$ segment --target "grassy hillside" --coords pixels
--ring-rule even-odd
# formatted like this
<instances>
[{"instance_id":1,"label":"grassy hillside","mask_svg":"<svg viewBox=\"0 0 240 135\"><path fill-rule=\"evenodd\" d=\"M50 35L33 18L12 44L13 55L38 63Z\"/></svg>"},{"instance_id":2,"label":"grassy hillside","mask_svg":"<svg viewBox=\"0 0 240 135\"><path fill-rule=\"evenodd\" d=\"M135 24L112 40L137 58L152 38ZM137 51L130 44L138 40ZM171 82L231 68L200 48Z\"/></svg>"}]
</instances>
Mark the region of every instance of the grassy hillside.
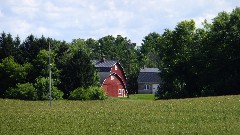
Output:
<instances>
[{"instance_id":1,"label":"grassy hillside","mask_svg":"<svg viewBox=\"0 0 240 135\"><path fill-rule=\"evenodd\" d=\"M50 109L48 101L24 101L4 99L0 99L0 134L18 134L16 135L27 134L240 134L240 96L224 96L222 97L213 97L189 99L156 101L152 100L136 100L132 99L124 100L115 98L102 101L68 101L64 100L60 101L53 101L53 107Z\"/></svg>"}]
</instances>

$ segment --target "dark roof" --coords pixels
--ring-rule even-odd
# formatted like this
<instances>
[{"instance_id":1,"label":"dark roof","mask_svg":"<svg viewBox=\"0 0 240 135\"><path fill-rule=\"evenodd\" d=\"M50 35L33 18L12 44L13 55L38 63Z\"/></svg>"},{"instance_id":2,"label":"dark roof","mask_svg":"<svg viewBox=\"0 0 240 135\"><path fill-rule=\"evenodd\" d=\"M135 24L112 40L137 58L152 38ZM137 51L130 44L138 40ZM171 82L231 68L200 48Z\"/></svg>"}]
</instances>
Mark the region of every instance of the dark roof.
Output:
<instances>
[{"instance_id":1,"label":"dark roof","mask_svg":"<svg viewBox=\"0 0 240 135\"><path fill-rule=\"evenodd\" d=\"M160 72L158 68L144 68L139 71L141 72Z\"/></svg>"},{"instance_id":2,"label":"dark roof","mask_svg":"<svg viewBox=\"0 0 240 135\"><path fill-rule=\"evenodd\" d=\"M101 85L103 82L110 74L109 72L99 72L100 80Z\"/></svg>"},{"instance_id":3,"label":"dark roof","mask_svg":"<svg viewBox=\"0 0 240 135\"><path fill-rule=\"evenodd\" d=\"M159 75L159 71L160 72L158 68L143 68L145 69L141 69L138 77L138 82L160 82L161 80Z\"/></svg>"},{"instance_id":4,"label":"dark roof","mask_svg":"<svg viewBox=\"0 0 240 135\"><path fill-rule=\"evenodd\" d=\"M112 67L97 67L97 71L100 72L110 72L111 68Z\"/></svg>"},{"instance_id":5,"label":"dark roof","mask_svg":"<svg viewBox=\"0 0 240 135\"><path fill-rule=\"evenodd\" d=\"M95 67L111 67L115 64L118 62L114 60L103 60L105 61L101 60L99 61L94 61Z\"/></svg>"},{"instance_id":6,"label":"dark roof","mask_svg":"<svg viewBox=\"0 0 240 135\"><path fill-rule=\"evenodd\" d=\"M93 62L98 71L100 78L100 83L102 84L105 79L110 75L110 71L113 66L118 62L114 60L94 60Z\"/></svg>"}]
</instances>

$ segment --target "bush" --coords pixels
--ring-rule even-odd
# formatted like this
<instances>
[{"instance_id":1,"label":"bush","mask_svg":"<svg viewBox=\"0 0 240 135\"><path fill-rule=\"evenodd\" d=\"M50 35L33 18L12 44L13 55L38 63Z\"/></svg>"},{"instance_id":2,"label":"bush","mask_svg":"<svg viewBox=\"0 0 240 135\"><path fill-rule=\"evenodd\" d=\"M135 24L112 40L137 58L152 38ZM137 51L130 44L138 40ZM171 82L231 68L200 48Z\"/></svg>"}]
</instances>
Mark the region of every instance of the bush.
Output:
<instances>
[{"instance_id":1,"label":"bush","mask_svg":"<svg viewBox=\"0 0 240 135\"><path fill-rule=\"evenodd\" d=\"M80 87L71 92L70 95L69 99L76 100L103 100L107 98L107 97L102 88L101 87L93 86L88 87L90 88L85 89Z\"/></svg>"},{"instance_id":2,"label":"bush","mask_svg":"<svg viewBox=\"0 0 240 135\"><path fill-rule=\"evenodd\" d=\"M34 85L34 86L37 90L37 94L38 100L45 100L49 99L49 78L40 77L36 79ZM57 89L58 88L53 85L55 84L53 84L52 88L51 92L52 90L52 99L62 99L63 93L63 92Z\"/></svg>"},{"instance_id":3,"label":"bush","mask_svg":"<svg viewBox=\"0 0 240 135\"><path fill-rule=\"evenodd\" d=\"M62 99L64 94L63 93L63 92L58 89L56 88L58 87L53 86L52 89L52 99L57 99L55 100L60 99Z\"/></svg>"},{"instance_id":4,"label":"bush","mask_svg":"<svg viewBox=\"0 0 240 135\"><path fill-rule=\"evenodd\" d=\"M6 91L5 96L7 98L19 99L26 100L36 100L37 98L37 92L33 85L30 83L25 83L23 84L18 84L17 83L16 88L10 88Z\"/></svg>"},{"instance_id":5,"label":"bush","mask_svg":"<svg viewBox=\"0 0 240 135\"><path fill-rule=\"evenodd\" d=\"M86 90L85 89L80 87L76 89L70 93L69 99L76 100L85 100L89 99L88 93L84 91Z\"/></svg>"},{"instance_id":6,"label":"bush","mask_svg":"<svg viewBox=\"0 0 240 135\"><path fill-rule=\"evenodd\" d=\"M103 100L107 98L107 95L106 94L101 87L93 86L91 86L86 90L90 92L90 99L93 100Z\"/></svg>"}]
</instances>

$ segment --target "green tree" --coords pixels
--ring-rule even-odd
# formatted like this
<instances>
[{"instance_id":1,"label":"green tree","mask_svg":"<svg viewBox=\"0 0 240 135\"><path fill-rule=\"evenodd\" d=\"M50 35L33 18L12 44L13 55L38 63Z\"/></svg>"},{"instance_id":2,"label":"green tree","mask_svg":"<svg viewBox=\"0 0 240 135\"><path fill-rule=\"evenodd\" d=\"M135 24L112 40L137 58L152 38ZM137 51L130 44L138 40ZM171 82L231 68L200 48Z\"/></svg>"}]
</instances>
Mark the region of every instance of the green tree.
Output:
<instances>
[{"instance_id":1,"label":"green tree","mask_svg":"<svg viewBox=\"0 0 240 135\"><path fill-rule=\"evenodd\" d=\"M29 72L32 68L32 65L30 63L26 63L22 65L18 64L11 55L10 57L8 57L4 58L0 64L0 84L1 86L0 91L0 96L2 97L6 90L10 87L16 87L14 86L18 83L25 83L27 81L27 77L29 73Z\"/></svg>"},{"instance_id":2,"label":"green tree","mask_svg":"<svg viewBox=\"0 0 240 135\"><path fill-rule=\"evenodd\" d=\"M47 50L50 42L53 40L49 38L47 39L43 36L40 38L36 38L35 36L31 35L27 37L19 47L19 51L18 54L19 52L18 62L22 63L29 62L31 63L36 57L38 55L39 51L44 49Z\"/></svg>"},{"instance_id":3,"label":"green tree","mask_svg":"<svg viewBox=\"0 0 240 135\"><path fill-rule=\"evenodd\" d=\"M78 40L73 40L73 41L70 48L69 49L68 53L65 53L63 57L59 61L59 69L61 70L60 77L61 82L59 85L61 89L64 93L64 98L68 98L70 94L70 92L79 87L87 88L88 87L92 85L98 85L99 83L99 78L94 66L91 61L90 54L90 50L82 39L76 39Z\"/></svg>"},{"instance_id":4,"label":"green tree","mask_svg":"<svg viewBox=\"0 0 240 135\"><path fill-rule=\"evenodd\" d=\"M240 36L239 32L240 28L240 9L236 8L230 13L224 12L220 12L217 17L214 18L212 24L208 24L206 21L203 23L204 27L203 29L196 29L193 21L184 21L179 23L173 31L167 30L163 34L159 44L159 67L161 70L161 76L163 80L161 87L157 96L161 98L177 98L201 96L221 95L232 94L239 94L240 84L239 73L240 75L239 52L239 42Z\"/></svg>"},{"instance_id":5,"label":"green tree","mask_svg":"<svg viewBox=\"0 0 240 135\"><path fill-rule=\"evenodd\" d=\"M57 89L57 85L60 83L59 80L59 76L60 70L57 69L55 62L55 54L52 50L51 53L51 55L50 52L46 50L40 50L40 51L36 57L37 58L33 60L33 67L34 67L31 73L29 78L31 78L34 80L28 80L34 83L34 87L37 89L38 99L40 100L44 100L49 99L49 73L50 67L48 66L51 66L51 71L52 75L51 79L52 83L52 98L54 99L58 99L63 97L62 92L61 92ZM51 65L49 65L49 54L50 55L51 59Z\"/></svg>"},{"instance_id":6,"label":"green tree","mask_svg":"<svg viewBox=\"0 0 240 135\"><path fill-rule=\"evenodd\" d=\"M37 92L37 99L40 100L45 100L49 99L49 77L39 77L35 79L34 87L36 88ZM61 99L63 96L63 92L57 89L56 85L57 85L56 81L54 79L50 80L52 81L52 90L51 88L52 92L51 92L52 94L51 95L52 99Z\"/></svg>"},{"instance_id":7,"label":"green tree","mask_svg":"<svg viewBox=\"0 0 240 135\"><path fill-rule=\"evenodd\" d=\"M142 67L146 66L144 67L154 68L158 67L158 62L157 64L158 58L158 51L159 51L158 49L159 41L161 38L160 34L159 34L155 32L152 33L148 34L143 40L143 42L140 50L140 54L139 58L140 56L141 67Z\"/></svg>"},{"instance_id":8,"label":"green tree","mask_svg":"<svg viewBox=\"0 0 240 135\"><path fill-rule=\"evenodd\" d=\"M196 30L194 20L188 21L183 21L178 24L173 31L165 30L165 32L160 40L160 45L158 46L159 52L159 68L161 71L161 75L163 82L161 85L161 90L159 91L164 98L171 98L188 97L192 97L198 95L198 91L194 90L195 78L195 73L193 69L194 65L191 61L196 52L197 47L194 41Z\"/></svg>"},{"instance_id":9,"label":"green tree","mask_svg":"<svg viewBox=\"0 0 240 135\"><path fill-rule=\"evenodd\" d=\"M91 38L90 38L85 41L86 45L90 48L92 53L91 52L90 57L94 60L99 60L97 59L101 58L101 52L100 48L99 43L98 41Z\"/></svg>"},{"instance_id":10,"label":"green tree","mask_svg":"<svg viewBox=\"0 0 240 135\"><path fill-rule=\"evenodd\" d=\"M213 91L218 95L235 94L240 93L240 88L239 81L240 83L239 75L240 71L239 70L240 65L239 64L239 37L239 32L240 28L239 24L240 20L240 8L236 8L230 13L224 12L220 12L217 17L214 18L212 23L208 32L208 45L205 49L209 51L205 54L209 57L207 68L208 66L208 71L206 71L206 74L209 74L208 82L205 84Z\"/></svg>"},{"instance_id":11,"label":"green tree","mask_svg":"<svg viewBox=\"0 0 240 135\"><path fill-rule=\"evenodd\" d=\"M114 47L115 45L115 39L112 35L108 35L108 36L103 37L98 40L99 44L100 54L101 57L105 57L107 59L117 59L115 58L116 56L116 52Z\"/></svg>"},{"instance_id":12,"label":"green tree","mask_svg":"<svg viewBox=\"0 0 240 135\"><path fill-rule=\"evenodd\" d=\"M34 79L38 77L39 76L44 77L48 77L49 75L49 51L45 50L40 50L37 56L36 55L36 59L33 60L34 71L32 72L31 76L35 76ZM58 70L56 66L55 61L56 54L55 54L52 50L50 55L51 59L51 64L52 78L57 79L59 76L60 70Z\"/></svg>"},{"instance_id":13,"label":"green tree","mask_svg":"<svg viewBox=\"0 0 240 135\"><path fill-rule=\"evenodd\" d=\"M17 43L17 39L14 41L11 34L6 34L3 32L2 34L1 32L0 41L0 63L2 60L3 59L7 57L13 56L13 58L16 54L17 48L16 46L18 45Z\"/></svg>"}]
</instances>

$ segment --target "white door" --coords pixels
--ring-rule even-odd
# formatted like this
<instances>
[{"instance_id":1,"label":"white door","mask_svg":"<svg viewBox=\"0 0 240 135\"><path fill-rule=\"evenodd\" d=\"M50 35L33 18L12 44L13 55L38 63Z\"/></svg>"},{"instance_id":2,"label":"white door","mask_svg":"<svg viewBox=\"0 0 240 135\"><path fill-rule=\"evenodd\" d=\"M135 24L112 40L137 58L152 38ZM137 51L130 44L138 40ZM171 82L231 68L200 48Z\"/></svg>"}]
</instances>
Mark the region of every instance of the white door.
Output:
<instances>
[{"instance_id":1,"label":"white door","mask_svg":"<svg viewBox=\"0 0 240 135\"><path fill-rule=\"evenodd\" d=\"M156 94L154 93L157 92L159 84L152 84L152 94Z\"/></svg>"}]
</instances>

